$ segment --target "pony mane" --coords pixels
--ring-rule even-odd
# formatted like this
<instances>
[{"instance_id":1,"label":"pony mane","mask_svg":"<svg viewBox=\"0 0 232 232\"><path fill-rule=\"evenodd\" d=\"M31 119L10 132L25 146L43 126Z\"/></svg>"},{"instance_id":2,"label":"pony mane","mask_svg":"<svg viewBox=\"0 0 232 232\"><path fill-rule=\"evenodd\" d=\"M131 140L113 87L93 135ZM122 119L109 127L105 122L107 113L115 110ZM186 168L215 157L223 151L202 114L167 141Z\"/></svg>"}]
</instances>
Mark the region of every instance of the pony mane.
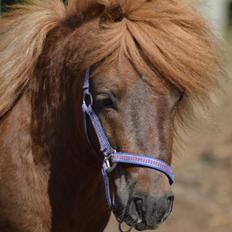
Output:
<instances>
[{"instance_id":1,"label":"pony mane","mask_svg":"<svg viewBox=\"0 0 232 232\"><path fill-rule=\"evenodd\" d=\"M13 11L4 15L0 19L0 97L0 117L9 110L17 99L19 98L30 79L39 56L42 50L47 33L57 25L65 15L65 5L58 0L45 0L41 1L37 0L28 0L23 4L19 4L12 7Z\"/></svg>"},{"instance_id":2,"label":"pony mane","mask_svg":"<svg viewBox=\"0 0 232 232\"><path fill-rule=\"evenodd\" d=\"M88 51L84 56L87 62L84 66L89 67L99 62L108 62L117 61L121 55L125 55L141 75L150 83L156 77L171 83L185 93L187 99L194 99L198 102L207 102L210 96L208 92L217 86L221 70L217 44L214 36L203 18L193 9L181 0L69 0L67 7L59 0L31 0L28 4L15 6L16 10L0 19L0 25L0 66L0 116L8 110L20 95L30 79L43 48L47 33L62 21L68 23L71 18L78 17L78 27L87 20L94 17L100 17L100 32L94 36ZM76 56L72 63L76 63Z\"/></svg>"},{"instance_id":3,"label":"pony mane","mask_svg":"<svg viewBox=\"0 0 232 232\"><path fill-rule=\"evenodd\" d=\"M89 55L95 58L95 63L106 58L116 60L123 54L131 61L140 74L145 76L150 83L157 75L161 80L165 79L184 92L186 96L190 96L198 102L205 103L210 98L209 91L217 88L219 79L222 75L221 61L216 37L212 32L205 19L194 9L188 4L181 0L77 0L70 0L67 9L68 16L77 15L89 16L98 5L104 7L98 13L102 19L101 27L103 28L102 32L92 41L97 41L95 47L91 48L94 53ZM86 66L93 65L91 63Z\"/></svg>"}]
</instances>

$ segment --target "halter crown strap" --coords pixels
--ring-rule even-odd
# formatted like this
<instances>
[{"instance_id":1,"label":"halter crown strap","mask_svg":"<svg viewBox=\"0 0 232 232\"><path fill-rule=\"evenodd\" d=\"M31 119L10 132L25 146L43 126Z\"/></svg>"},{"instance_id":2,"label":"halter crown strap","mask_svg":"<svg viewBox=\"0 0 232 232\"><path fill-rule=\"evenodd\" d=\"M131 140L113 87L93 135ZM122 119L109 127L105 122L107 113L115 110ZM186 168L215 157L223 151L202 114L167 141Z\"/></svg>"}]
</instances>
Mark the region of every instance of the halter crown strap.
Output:
<instances>
[{"instance_id":1,"label":"halter crown strap","mask_svg":"<svg viewBox=\"0 0 232 232\"><path fill-rule=\"evenodd\" d=\"M102 168L102 173L104 182L106 197L109 207L112 209L113 206L111 198L109 180L108 175L118 163L125 164L147 168L153 169L161 172L167 176L169 180L170 185L172 185L174 181L174 174L172 168L165 162L159 159L154 158L151 156L140 154L132 154L124 152L118 152L114 150L111 146L100 121L93 108L93 99L92 95L90 91L90 71L88 68L85 73L85 79L83 87L83 99L82 110L84 114L84 127L85 133L89 141L87 126L87 117L89 118L95 131L100 146L100 150L104 156L104 160Z\"/></svg>"}]
</instances>

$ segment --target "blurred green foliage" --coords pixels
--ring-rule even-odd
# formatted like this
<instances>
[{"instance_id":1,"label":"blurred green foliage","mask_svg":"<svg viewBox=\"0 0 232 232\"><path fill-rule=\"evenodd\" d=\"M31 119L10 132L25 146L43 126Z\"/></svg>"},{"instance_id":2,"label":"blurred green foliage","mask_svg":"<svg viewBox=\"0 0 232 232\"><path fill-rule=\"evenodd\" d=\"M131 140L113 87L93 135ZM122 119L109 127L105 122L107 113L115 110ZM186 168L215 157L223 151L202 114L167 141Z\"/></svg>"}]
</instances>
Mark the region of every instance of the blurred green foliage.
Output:
<instances>
[{"instance_id":1,"label":"blurred green foliage","mask_svg":"<svg viewBox=\"0 0 232 232\"><path fill-rule=\"evenodd\" d=\"M16 2L20 2L20 0L0 0L0 12L3 11L7 10L4 8L4 6L16 3Z\"/></svg>"},{"instance_id":2,"label":"blurred green foliage","mask_svg":"<svg viewBox=\"0 0 232 232\"><path fill-rule=\"evenodd\" d=\"M17 2L16 0L2 0L2 2L1 0L2 4L11 4Z\"/></svg>"},{"instance_id":3,"label":"blurred green foliage","mask_svg":"<svg viewBox=\"0 0 232 232\"><path fill-rule=\"evenodd\" d=\"M3 6L10 5L16 3L22 2L24 0L0 0L0 13L2 11L6 11L6 8ZM68 0L63 0L65 2Z\"/></svg>"}]
</instances>

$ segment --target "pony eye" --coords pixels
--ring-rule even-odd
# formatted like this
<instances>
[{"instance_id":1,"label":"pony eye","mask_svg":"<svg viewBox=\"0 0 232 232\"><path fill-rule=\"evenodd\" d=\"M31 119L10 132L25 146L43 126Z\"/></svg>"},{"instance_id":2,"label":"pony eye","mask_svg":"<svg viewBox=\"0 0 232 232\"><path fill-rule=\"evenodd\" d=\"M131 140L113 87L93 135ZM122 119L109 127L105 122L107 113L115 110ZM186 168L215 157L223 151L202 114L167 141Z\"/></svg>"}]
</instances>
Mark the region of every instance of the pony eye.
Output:
<instances>
[{"instance_id":1,"label":"pony eye","mask_svg":"<svg viewBox=\"0 0 232 232\"><path fill-rule=\"evenodd\" d=\"M100 102L101 106L105 108L113 108L114 106L114 105L113 101L109 98L105 99L102 99Z\"/></svg>"},{"instance_id":2,"label":"pony eye","mask_svg":"<svg viewBox=\"0 0 232 232\"><path fill-rule=\"evenodd\" d=\"M179 96L177 103L178 101L178 103L182 101L184 96L184 93L181 93Z\"/></svg>"},{"instance_id":3,"label":"pony eye","mask_svg":"<svg viewBox=\"0 0 232 232\"><path fill-rule=\"evenodd\" d=\"M106 95L102 96L96 97L95 106L97 111L100 111L110 109L114 109L115 107L114 101L109 97L111 96L107 96Z\"/></svg>"}]
</instances>

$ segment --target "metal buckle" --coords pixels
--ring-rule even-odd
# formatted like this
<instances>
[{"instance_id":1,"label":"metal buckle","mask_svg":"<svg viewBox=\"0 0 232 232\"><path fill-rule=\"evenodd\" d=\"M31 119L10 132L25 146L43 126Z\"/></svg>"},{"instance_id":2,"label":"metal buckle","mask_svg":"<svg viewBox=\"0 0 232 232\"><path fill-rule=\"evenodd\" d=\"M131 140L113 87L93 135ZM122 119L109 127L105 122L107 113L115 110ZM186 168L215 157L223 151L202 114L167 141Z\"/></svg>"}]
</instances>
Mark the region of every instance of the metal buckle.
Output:
<instances>
[{"instance_id":1,"label":"metal buckle","mask_svg":"<svg viewBox=\"0 0 232 232\"><path fill-rule=\"evenodd\" d=\"M109 155L105 156L104 161L104 163L106 167L106 171L107 173L111 173L117 166L117 163L113 163L112 160L112 158L113 154L117 151L113 149L112 150L112 151Z\"/></svg>"}]
</instances>

